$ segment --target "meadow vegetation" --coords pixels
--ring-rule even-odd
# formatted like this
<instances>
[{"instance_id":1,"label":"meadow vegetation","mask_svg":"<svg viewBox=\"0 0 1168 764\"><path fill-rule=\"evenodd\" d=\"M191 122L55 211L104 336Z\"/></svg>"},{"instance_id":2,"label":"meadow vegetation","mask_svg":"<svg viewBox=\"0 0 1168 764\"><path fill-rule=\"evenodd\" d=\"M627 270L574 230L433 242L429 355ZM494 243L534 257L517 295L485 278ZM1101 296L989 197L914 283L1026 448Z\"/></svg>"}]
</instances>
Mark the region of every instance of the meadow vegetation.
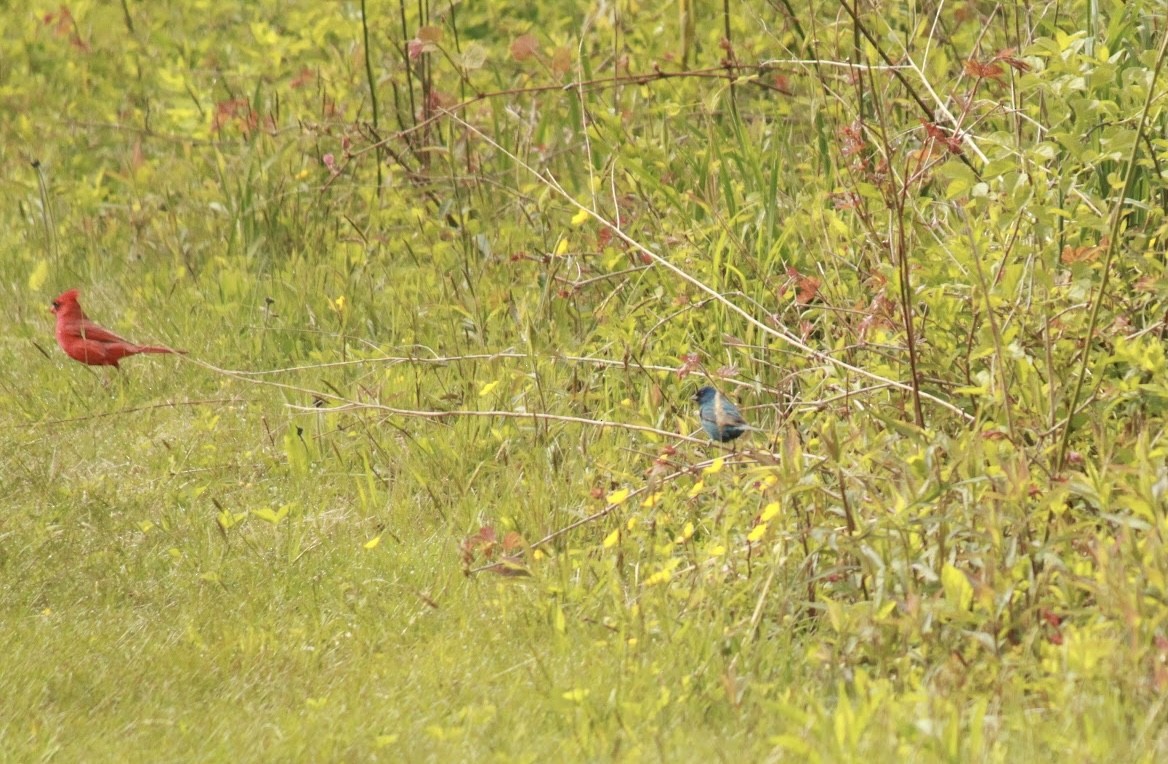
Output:
<instances>
[{"instance_id":1,"label":"meadow vegetation","mask_svg":"<svg viewBox=\"0 0 1168 764\"><path fill-rule=\"evenodd\" d=\"M641 2L102 2L78 0L0 14L0 278L5 335L0 373L0 758L16 761L574 761L1161 761L1168 758L1168 468L1165 464L1168 163L1165 7L1149 0L1045 3ZM54 345L50 300L74 286L91 318L132 339L183 348L189 355L130 357L118 371L73 363ZM758 431L722 447L701 433L690 396L707 383L734 398Z\"/></svg>"}]
</instances>

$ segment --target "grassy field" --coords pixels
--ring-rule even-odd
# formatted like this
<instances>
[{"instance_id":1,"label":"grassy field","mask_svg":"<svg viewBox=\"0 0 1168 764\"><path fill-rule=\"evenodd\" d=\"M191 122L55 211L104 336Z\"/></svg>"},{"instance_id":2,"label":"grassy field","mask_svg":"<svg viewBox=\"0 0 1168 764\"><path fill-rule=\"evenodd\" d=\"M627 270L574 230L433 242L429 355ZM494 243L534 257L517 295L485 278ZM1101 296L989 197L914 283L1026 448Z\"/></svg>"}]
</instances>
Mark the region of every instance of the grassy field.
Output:
<instances>
[{"instance_id":1,"label":"grassy field","mask_svg":"<svg viewBox=\"0 0 1168 764\"><path fill-rule=\"evenodd\" d=\"M0 15L0 278L5 339L0 346L0 761L1160 761L1168 757L1168 488L1165 222L1164 8L1159 3L947 4L929 12L838 3L501 4L135 2L54 4ZM123 335L188 351L124 359L121 371L76 364L55 345L50 301L74 286L91 318ZM709 383L737 401L757 431L723 448L702 434L691 395Z\"/></svg>"}]
</instances>

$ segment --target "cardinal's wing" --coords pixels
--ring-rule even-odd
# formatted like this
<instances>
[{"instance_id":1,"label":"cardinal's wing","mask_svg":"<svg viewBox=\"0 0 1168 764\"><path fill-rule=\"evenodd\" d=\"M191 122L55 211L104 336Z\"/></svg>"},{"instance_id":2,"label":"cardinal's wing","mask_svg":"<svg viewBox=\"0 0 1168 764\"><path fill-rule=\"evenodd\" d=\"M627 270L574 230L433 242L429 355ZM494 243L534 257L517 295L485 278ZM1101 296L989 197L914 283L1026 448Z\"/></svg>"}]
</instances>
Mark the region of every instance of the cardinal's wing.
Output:
<instances>
[{"instance_id":1,"label":"cardinal's wing","mask_svg":"<svg viewBox=\"0 0 1168 764\"><path fill-rule=\"evenodd\" d=\"M122 343L131 345L135 344L88 320L83 320L77 332L82 338L104 343Z\"/></svg>"}]
</instances>

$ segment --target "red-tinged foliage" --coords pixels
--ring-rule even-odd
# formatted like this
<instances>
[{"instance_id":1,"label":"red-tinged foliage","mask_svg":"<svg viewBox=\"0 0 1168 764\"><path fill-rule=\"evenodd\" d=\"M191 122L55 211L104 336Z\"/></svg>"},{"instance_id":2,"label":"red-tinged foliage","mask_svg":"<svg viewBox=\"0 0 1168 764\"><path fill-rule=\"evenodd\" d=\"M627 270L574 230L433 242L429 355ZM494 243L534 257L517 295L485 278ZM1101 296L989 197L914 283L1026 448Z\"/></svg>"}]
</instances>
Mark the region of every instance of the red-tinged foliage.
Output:
<instances>
[{"instance_id":1,"label":"red-tinged foliage","mask_svg":"<svg viewBox=\"0 0 1168 764\"><path fill-rule=\"evenodd\" d=\"M66 6L61 4L57 11L46 13L43 18L44 25L53 27L55 33L59 36L67 36L72 33L75 27L75 22L70 10Z\"/></svg>"},{"instance_id":2,"label":"red-tinged foliage","mask_svg":"<svg viewBox=\"0 0 1168 764\"><path fill-rule=\"evenodd\" d=\"M653 462L643 473L646 480L651 480L663 478L674 470L674 468L669 460L663 457L658 457Z\"/></svg>"},{"instance_id":3,"label":"red-tinged foliage","mask_svg":"<svg viewBox=\"0 0 1168 764\"><path fill-rule=\"evenodd\" d=\"M553 53L551 61L551 67L553 74L561 77L569 72L571 68L572 58L572 51L566 47L560 46Z\"/></svg>"},{"instance_id":4,"label":"red-tinged foliage","mask_svg":"<svg viewBox=\"0 0 1168 764\"><path fill-rule=\"evenodd\" d=\"M234 122L245 135L254 131L259 124L260 120L259 114L253 110L247 99L237 98L218 102L212 120L211 130L215 132L220 132Z\"/></svg>"},{"instance_id":5,"label":"red-tinged foliage","mask_svg":"<svg viewBox=\"0 0 1168 764\"><path fill-rule=\"evenodd\" d=\"M889 298L882 294L878 294L872 301L866 311L867 315L860 322L857 328L861 339L866 339L871 332L878 328L891 328L895 325L892 319L896 306Z\"/></svg>"},{"instance_id":6,"label":"red-tinged foliage","mask_svg":"<svg viewBox=\"0 0 1168 764\"><path fill-rule=\"evenodd\" d=\"M521 535L516 531L512 530L507 533L503 541L503 551L506 553L512 553L522 549L526 546L526 543Z\"/></svg>"},{"instance_id":7,"label":"red-tinged foliage","mask_svg":"<svg viewBox=\"0 0 1168 764\"><path fill-rule=\"evenodd\" d=\"M482 526L477 533L463 540L460 544L459 548L464 564L469 565L474 561L476 555L484 550L493 548L497 541L496 533L492 526Z\"/></svg>"},{"instance_id":8,"label":"red-tinged foliage","mask_svg":"<svg viewBox=\"0 0 1168 764\"><path fill-rule=\"evenodd\" d=\"M510 52L514 60L521 62L526 60L534 55L539 50L539 41L533 34L524 34L514 40L510 46Z\"/></svg>"},{"instance_id":9,"label":"red-tinged foliage","mask_svg":"<svg viewBox=\"0 0 1168 764\"><path fill-rule=\"evenodd\" d=\"M682 357L682 364L678 367L677 374L679 379L683 379L691 373L700 368L701 364L700 354L694 353L689 353Z\"/></svg>"},{"instance_id":10,"label":"red-tinged foliage","mask_svg":"<svg viewBox=\"0 0 1168 764\"><path fill-rule=\"evenodd\" d=\"M446 109L458 102L457 97L433 88L429 94L428 104L431 110Z\"/></svg>"},{"instance_id":11,"label":"red-tinged foliage","mask_svg":"<svg viewBox=\"0 0 1168 764\"><path fill-rule=\"evenodd\" d=\"M481 570L507 576L529 576L530 572L524 567L523 558L526 542L516 530L508 531L500 542L494 527L487 525L480 528L478 532L463 540L459 546L460 555L465 573L469 574L474 563L481 560L486 563L494 563L481 568Z\"/></svg>"},{"instance_id":12,"label":"red-tinged foliage","mask_svg":"<svg viewBox=\"0 0 1168 764\"><path fill-rule=\"evenodd\" d=\"M310 84L315 80L316 75L314 71L308 67L302 67L298 74L290 83L290 87L295 90L300 89Z\"/></svg>"},{"instance_id":13,"label":"red-tinged foliage","mask_svg":"<svg viewBox=\"0 0 1168 764\"><path fill-rule=\"evenodd\" d=\"M1152 274L1147 274L1138 279L1132 287L1137 291L1145 293L1149 293L1158 291L1158 278Z\"/></svg>"},{"instance_id":14,"label":"red-tinged foliage","mask_svg":"<svg viewBox=\"0 0 1168 764\"><path fill-rule=\"evenodd\" d=\"M407 42L407 53L410 60L419 59L422 55L437 51L442 38L442 32L441 28L430 26L420 27L415 37Z\"/></svg>"},{"instance_id":15,"label":"red-tinged foliage","mask_svg":"<svg viewBox=\"0 0 1168 764\"><path fill-rule=\"evenodd\" d=\"M962 5L957 6L954 12L955 20L960 24L980 19L981 17L979 13L977 3L969 2Z\"/></svg>"},{"instance_id":16,"label":"red-tinged foliage","mask_svg":"<svg viewBox=\"0 0 1168 764\"><path fill-rule=\"evenodd\" d=\"M980 62L973 59L968 59L965 63L963 68L965 73L970 76L979 79L997 79L1002 77L1005 73L1003 68L993 59L984 62Z\"/></svg>"},{"instance_id":17,"label":"red-tinged foliage","mask_svg":"<svg viewBox=\"0 0 1168 764\"><path fill-rule=\"evenodd\" d=\"M961 154L963 150L962 143L962 136L959 134L953 134L934 123L924 120L920 120L925 130L928 140L934 142L938 143L946 148L951 154Z\"/></svg>"},{"instance_id":18,"label":"red-tinged foliage","mask_svg":"<svg viewBox=\"0 0 1168 764\"><path fill-rule=\"evenodd\" d=\"M51 27L57 36L67 38L72 46L77 50L84 53L90 52L90 47L81 37L74 17L68 7L62 4L57 11L46 13L43 18L44 25Z\"/></svg>"},{"instance_id":19,"label":"red-tinged foliage","mask_svg":"<svg viewBox=\"0 0 1168 764\"><path fill-rule=\"evenodd\" d=\"M1000 51L995 55L994 60L1003 62L1017 71L1023 73L1030 71L1031 68L1029 64L1016 57L1014 48L1008 48Z\"/></svg>"},{"instance_id":20,"label":"red-tinged foliage","mask_svg":"<svg viewBox=\"0 0 1168 764\"><path fill-rule=\"evenodd\" d=\"M867 148L867 144L863 136L863 127L858 123L853 123L841 127L839 131L840 147L841 154L846 157L850 157L862 155Z\"/></svg>"},{"instance_id":21,"label":"red-tinged foliage","mask_svg":"<svg viewBox=\"0 0 1168 764\"><path fill-rule=\"evenodd\" d=\"M1077 247L1065 246L1060 255L1060 261L1064 264L1068 265L1081 262L1091 262L1096 260L1106 249L1108 242L1106 237L1097 245L1091 246L1089 245Z\"/></svg>"},{"instance_id":22,"label":"red-tinged foliage","mask_svg":"<svg viewBox=\"0 0 1168 764\"><path fill-rule=\"evenodd\" d=\"M819 296L819 279L809 276L799 279L799 291L795 293L795 303L802 305L806 305L811 304L814 299Z\"/></svg>"},{"instance_id":23,"label":"red-tinged foliage","mask_svg":"<svg viewBox=\"0 0 1168 764\"><path fill-rule=\"evenodd\" d=\"M821 282L818 278L801 275L798 270L789 266L786 270L788 278L781 291L784 293L793 286L796 292L795 301L801 305L807 305L816 299Z\"/></svg>"}]
</instances>

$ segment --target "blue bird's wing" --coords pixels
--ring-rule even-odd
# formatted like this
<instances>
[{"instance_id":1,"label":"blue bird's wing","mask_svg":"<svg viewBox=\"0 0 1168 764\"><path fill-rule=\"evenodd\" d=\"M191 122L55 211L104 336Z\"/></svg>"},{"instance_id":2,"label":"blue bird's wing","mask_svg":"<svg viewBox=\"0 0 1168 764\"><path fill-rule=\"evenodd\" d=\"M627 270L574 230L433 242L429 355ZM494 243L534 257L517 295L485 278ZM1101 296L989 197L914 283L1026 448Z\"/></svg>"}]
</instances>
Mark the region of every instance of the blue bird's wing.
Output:
<instances>
[{"instance_id":1,"label":"blue bird's wing","mask_svg":"<svg viewBox=\"0 0 1168 764\"><path fill-rule=\"evenodd\" d=\"M713 409L713 421L720 427L743 427L748 425L735 405L719 394L715 399ZM705 413L703 410L703 418L705 418Z\"/></svg>"}]
</instances>

